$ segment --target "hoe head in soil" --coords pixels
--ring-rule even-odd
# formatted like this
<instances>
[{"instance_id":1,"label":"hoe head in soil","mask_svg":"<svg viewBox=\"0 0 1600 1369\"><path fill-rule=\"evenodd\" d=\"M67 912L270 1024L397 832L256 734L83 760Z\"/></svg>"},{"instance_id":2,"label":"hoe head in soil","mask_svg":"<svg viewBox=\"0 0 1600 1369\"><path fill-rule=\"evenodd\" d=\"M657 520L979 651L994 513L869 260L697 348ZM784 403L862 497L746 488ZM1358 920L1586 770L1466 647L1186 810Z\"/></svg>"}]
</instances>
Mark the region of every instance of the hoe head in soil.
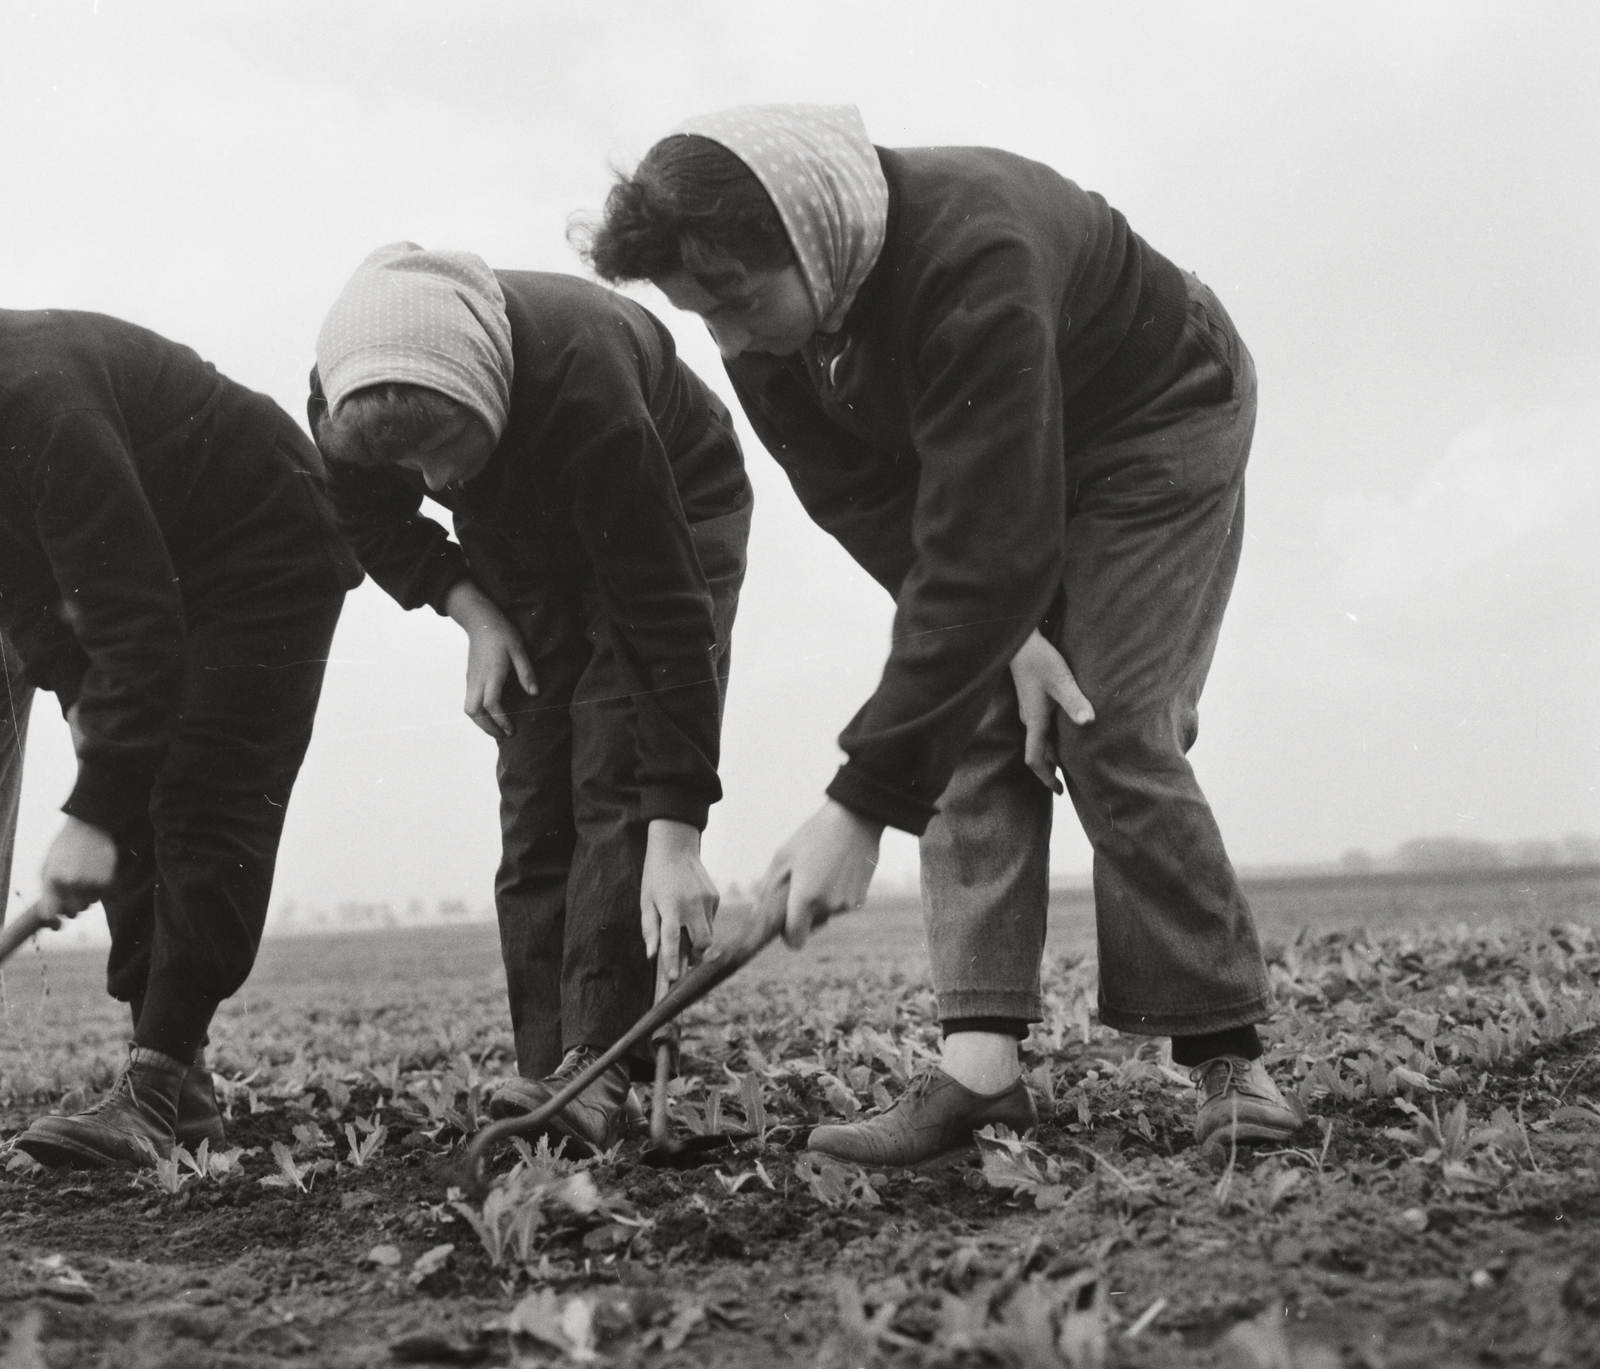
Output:
<instances>
[{"instance_id":1,"label":"hoe head in soil","mask_svg":"<svg viewBox=\"0 0 1600 1369\"><path fill-rule=\"evenodd\" d=\"M712 945L699 964L689 969L622 1037L541 1107L522 1115L490 1124L475 1135L459 1165L447 1178L476 1200L486 1193L485 1161L496 1145L513 1137L534 1134L638 1042L649 1038L749 962L783 932L789 891L787 878L770 886L748 922L728 942ZM656 1099L652 1112L652 1139L643 1156L644 1162L660 1167L695 1167L707 1154L748 1138L734 1134L673 1140L667 1133L664 1100L666 1050L658 1046Z\"/></svg>"}]
</instances>

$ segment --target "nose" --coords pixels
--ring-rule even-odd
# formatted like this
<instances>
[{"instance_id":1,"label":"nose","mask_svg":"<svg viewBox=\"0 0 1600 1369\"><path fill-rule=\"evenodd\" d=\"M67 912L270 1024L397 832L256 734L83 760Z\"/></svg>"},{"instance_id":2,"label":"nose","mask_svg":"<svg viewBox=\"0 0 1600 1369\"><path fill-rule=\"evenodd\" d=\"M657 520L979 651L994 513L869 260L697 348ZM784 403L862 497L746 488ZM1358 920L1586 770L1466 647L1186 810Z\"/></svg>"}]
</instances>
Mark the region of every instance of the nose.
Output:
<instances>
[{"instance_id":1,"label":"nose","mask_svg":"<svg viewBox=\"0 0 1600 1369\"><path fill-rule=\"evenodd\" d=\"M707 326L723 359L734 359L749 347L750 340L749 330L741 325L722 320L708 321Z\"/></svg>"},{"instance_id":2,"label":"nose","mask_svg":"<svg viewBox=\"0 0 1600 1369\"><path fill-rule=\"evenodd\" d=\"M429 464L422 472L425 483L431 492L438 492L442 490L451 482L451 472L437 465Z\"/></svg>"}]
</instances>

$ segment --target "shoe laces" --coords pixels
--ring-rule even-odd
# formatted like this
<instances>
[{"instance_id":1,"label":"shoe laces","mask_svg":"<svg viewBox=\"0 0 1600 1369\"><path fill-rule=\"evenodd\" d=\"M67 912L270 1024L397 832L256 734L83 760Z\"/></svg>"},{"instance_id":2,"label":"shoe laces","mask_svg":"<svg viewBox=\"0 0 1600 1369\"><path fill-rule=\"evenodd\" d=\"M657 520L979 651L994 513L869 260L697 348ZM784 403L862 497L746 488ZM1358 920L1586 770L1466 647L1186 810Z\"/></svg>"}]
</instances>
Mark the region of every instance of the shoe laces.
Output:
<instances>
[{"instance_id":1,"label":"shoe laces","mask_svg":"<svg viewBox=\"0 0 1600 1369\"><path fill-rule=\"evenodd\" d=\"M1222 1097L1242 1083L1251 1063L1234 1056L1220 1056L1194 1067L1190 1072L1191 1080L1205 1092L1208 1099Z\"/></svg>"},{"instance_id":2,"label":"shoe laces","mask_svg":"<svg viewBox=\"0 0 1600 1369\"><path fill-rule=\"evenodd\" d=\"M557 1068L550 1077L551 1080L568 1081L576 1077L592 1064L599 1055L589 1046L578 1046L567 1051Z\"/></svg>"},{"instance_id":3,"label":"shoe laces","mask_svg":"<svg viewBox=\"0 0 1600 1369\"><path fill-rule=\"evenodd\" d=\"M934 1086L939 1073L938 1068L930 1065L915 1075L901 1094L884 1113L891 1111L918 1101Z\"/></svg>"},{"instance_id":4,"label":"shoe laces","mask_svg":"<svg viewBox=\"0 0 1600 1369\"><path fill-rule=\"evenodd\" d=\"M138 1096L131 1066L126 1066L119 1072L110 1090L102 1097L76 1115L83 1116L97 1115L119 1100L124 1098L137 1109L142 1106Z\"/></svg>"}]
</instances>

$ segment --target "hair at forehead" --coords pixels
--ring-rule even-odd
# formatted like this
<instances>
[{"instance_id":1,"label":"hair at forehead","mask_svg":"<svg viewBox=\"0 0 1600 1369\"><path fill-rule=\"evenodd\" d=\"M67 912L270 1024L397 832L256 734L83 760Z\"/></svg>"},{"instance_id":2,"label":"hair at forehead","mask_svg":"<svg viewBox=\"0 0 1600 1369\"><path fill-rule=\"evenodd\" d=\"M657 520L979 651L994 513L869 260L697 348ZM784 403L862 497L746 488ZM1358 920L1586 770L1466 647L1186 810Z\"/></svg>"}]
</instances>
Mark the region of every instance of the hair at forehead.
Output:
<instances>
[{"instance_id":1,"label":"hair at forehead","mask_svg":"<svg viewBox=\"0 0 1600 1369\"><path fill-rule=\"evenodd\" d=\"M670 135L653 146L631 176L619 176L607 198L602 224L577 232L580 250L600 277L609 281L657 279L683 268L709 289L726 288L747 270L780 270L796 259L779 211L759 179L737 155L708 137Z\"/></svg>"},{"instance_id":2,"label":"hair at forehead","mask_svg":"<svg viewBox=\"0 0 1600 1369\"><path fill-rule=\"evenodd\" d=\"M319 425L315 436L329 459L362 465L389 465L401 459L440 432L465 419L476 419L464 405L441 393L423 386L403 383L387 383L359 389L344 397Z\"/></svg>"}]
</instances>

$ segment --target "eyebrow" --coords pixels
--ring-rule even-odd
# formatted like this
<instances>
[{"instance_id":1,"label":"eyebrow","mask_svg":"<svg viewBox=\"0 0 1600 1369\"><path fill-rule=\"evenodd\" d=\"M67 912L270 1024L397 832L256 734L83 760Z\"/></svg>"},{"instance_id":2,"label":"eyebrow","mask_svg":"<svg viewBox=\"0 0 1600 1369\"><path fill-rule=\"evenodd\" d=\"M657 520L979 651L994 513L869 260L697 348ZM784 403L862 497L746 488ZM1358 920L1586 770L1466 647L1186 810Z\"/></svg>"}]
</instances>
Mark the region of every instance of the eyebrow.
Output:
<instances>
[{"instance_id":1,"label":"eyebrow","mask_svg":"<svg viewBox=\"0 0 1600 1369\"><path fill-rule=\"evenodd\" d=\"M691 277L698 286L721 304L730 302L728 298L730 291L737 291L742 284L747 287L743 292L744 298L752 297L757 291L748 288L749 273L724 271L718 272L691 273Z\"/></svg>"}]
</instances>

